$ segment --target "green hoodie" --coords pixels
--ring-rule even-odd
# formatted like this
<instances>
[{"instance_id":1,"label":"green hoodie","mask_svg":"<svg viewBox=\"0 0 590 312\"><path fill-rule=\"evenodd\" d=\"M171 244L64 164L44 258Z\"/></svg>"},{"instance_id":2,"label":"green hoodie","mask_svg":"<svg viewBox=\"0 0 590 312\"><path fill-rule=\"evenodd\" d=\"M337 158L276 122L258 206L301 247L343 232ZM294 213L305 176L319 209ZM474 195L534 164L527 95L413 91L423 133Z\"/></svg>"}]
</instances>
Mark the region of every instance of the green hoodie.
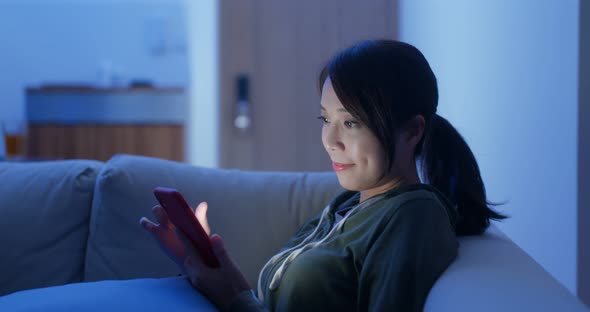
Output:
<instances>
[{"instance_id":1,"label":"green hoodie","mask_svg":"<svg viewBox=\"0 0 590 312\"><path fill-rule=\"evenodd\" d=\"M281 277L271 287L271 281L286 257L280 257L263 268L261 279L264 303L260 303L250 293L241 293L231 304L230 311L421 311L431 287L442 273L457 256L458 244L454 230L456 212L441 193L428 184L402 186L366 200L357 208L350 211L343 224L326 237L332 228L337 225L335 213L342 205L350 204L351 200L358 197L358 192L347 191L337 196L324 211L324 219L319 227L320 215L304 224L283 250L296 246L318 228L311 241L325 240L316 246L308 247L286 266Z\"/></svg>"}]
</instances>

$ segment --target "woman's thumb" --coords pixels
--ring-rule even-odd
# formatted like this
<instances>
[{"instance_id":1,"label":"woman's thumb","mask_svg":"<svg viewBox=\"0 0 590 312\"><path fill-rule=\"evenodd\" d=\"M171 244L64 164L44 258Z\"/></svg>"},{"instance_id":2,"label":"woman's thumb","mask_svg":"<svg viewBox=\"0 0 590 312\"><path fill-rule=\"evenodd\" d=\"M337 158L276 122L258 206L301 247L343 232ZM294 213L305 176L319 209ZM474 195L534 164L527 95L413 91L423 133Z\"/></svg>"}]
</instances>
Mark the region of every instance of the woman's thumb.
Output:
<instances>
[{"instance_id":1,"label":"woman's thumb","mask_svg":"<svg viewBox=\"0 0 590 312\"><path fill-rule=\"evenodd\" d=\"M221 264L227 263L230 260L224 245L224 243L222 239L218 234L215 234L211 236L210 240L213 251L215 255Z\"/></svg>"},{"instance_id":2,"label":"woman's thumb","mask_svg":"<svg viewBox=\"0 0 590 312\"><path fill-rule=\"evenodd\" d=\"M239 290L239 292L247 290L251 288L245 278L243 274L235 263L230 257L224 246L224 243L222 239L218 234L214 234L210 239L213 251L219 262L221 267L227 272L227 276L232 278L232 284L234 288Z\"/></svg>"},{"instance_id":3,"label":"woman's thumb","mask_svg":"<svg viewBox=\"0 0 590 312\"><path fill-rule=\"evenodd\" d=\"M210 235L210 227L208 223L207 215L208 205L206 202L202 202L196 207L195 211L195 215L197 219L207 234L208 235Z\"/></svg>"}]
</instances>

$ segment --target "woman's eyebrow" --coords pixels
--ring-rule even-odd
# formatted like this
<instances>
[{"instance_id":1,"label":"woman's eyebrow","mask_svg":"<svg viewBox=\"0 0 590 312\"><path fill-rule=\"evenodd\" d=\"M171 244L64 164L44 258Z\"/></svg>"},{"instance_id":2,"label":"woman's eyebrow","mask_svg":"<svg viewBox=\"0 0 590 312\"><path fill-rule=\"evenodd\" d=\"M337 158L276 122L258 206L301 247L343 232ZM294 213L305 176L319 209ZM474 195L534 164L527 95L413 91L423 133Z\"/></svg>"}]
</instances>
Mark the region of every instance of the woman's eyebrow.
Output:
<instances>
[{"instance_id":1,"label":"woman's eyebrow","mask_svg":"<svg viewBox=\"0 0 590 312\"><path fill-rule=\"evenodd\" d=\"M344 108L340 108L336 110L338 111L336 112L350 113ZM325 111L327 110L321 105L320 106L320 110Z\"/></svg>"}]
</instances>

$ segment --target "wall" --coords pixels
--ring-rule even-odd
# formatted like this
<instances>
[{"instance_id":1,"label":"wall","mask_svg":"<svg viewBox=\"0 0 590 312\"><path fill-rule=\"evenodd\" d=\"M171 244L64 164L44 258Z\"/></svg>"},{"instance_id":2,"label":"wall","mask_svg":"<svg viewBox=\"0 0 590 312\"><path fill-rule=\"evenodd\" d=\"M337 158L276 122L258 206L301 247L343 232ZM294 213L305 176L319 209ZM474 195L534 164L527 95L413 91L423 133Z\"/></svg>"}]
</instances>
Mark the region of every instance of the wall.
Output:
<instances>
[{"instance_id":1,"label":"wall","mask_svg":"<svg viewBox=\"0 0 590 312\"><path fill-rule=\"evenodd\" d=\"M525 0L471 1L401 0L400 5L400 38L413 44L423 51L438 77L440 92L439 113L449 119L465 137L472 148L479 162L490 200L508 203L498 208L512 217L498 226L570 290L576 293L576 281L578 98L578 42L579 0L562 0L545 1Z\"/></svg>"},{"instance_id":2,"label":"wall","mask_svg":"<svg viewBox=\"0 0 590 312\"><path fill-rule=\"evenodd\" d=\"M579 101L578 124L579 128L578 137L578 243L578 295L586 305L590 306L590 191L590 161L590 118L590 3L587 1L580 1L580 29L579 66Z\"/></svg>"},{"instance_id":3,"label":"wall","mask_svg":"<svg viewBox=\"0 0 590 312\"><path fill-rule=\"evenodd\" d=\"M0 4L0 119L25 119L24 87L46 83L97 83L100 68L110 62L113 72L119 72L118 83L124 83L134 78L149 79L161 86L187 86L189 80L185 21L183 0L88 0L84 1L68 0L2 0Z\"/></svg>"},{"instance_id":4,"label":"wall","mask_svg":"<svg viewBox=\"0 0 590 312\"><path fill-rule=\"evenodd\" d=\"M213 167L218 167L219 133L219 67L218 36L219 32L218 15L218 0L185 0L188 30L188 56L190 80L190 96L191 100L190 113L190 121L188 125L187 147L187 161L194 165Z\"/></svg>"}]
</instances>

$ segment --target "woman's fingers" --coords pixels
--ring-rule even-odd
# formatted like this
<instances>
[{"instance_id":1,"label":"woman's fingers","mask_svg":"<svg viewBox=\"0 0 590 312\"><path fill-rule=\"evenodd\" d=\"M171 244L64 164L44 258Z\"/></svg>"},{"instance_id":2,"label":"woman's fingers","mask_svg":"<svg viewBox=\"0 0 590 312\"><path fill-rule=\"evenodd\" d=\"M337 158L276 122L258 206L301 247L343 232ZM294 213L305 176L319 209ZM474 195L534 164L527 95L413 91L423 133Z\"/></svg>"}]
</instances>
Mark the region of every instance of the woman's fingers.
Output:
<instances>
[{"instance_id":1,"label":"woman's fingers","mask_svg":"<svg viewBox=\"0 0 590 312\"><path fill-rule=\"evenodd\" d=\"M197 219L207 234L208 235L210 235L210 227L208 223L207 215L208 205L206 202L202 202L200 203L199 203L195 210L195 215Z\"/></svg>"},{"instance_id":2,"label":"woman's fingers","mask_svg":"<svg viewBox=\"0 0 590 312\"><path fill-rule=\"evenodd\" d=\"M157 234L163 230L169 228L174 228L166 213L161 206L157 205L152 208L152 212L158 222L156 223L145 217L140 218L140 224L147 230L154 234Z\"/></svg>"},{"instance_id":3,"label":"woman's fingers","mask_svg":"<svg viewBox=\"0 0 590 312\"><path fill-rule=\"evenodd\" d=\"M190 240L182 231L177 228L176 230L176 234L184 247L186 253L186 257L183 262L184 270L187 274L193 286L197 286L198 282L198 272L202 271L205 265L203 264L201 259L197 252L196 248L195 248Z\"/></svg>"},{"instance_id":4,"label":"woman's fingers","mask_svg":"<svg viewBox=\"0 0 590 312\"><path fill-rule=\"evenodd\" d=\"M188 257L192 257L194 259L199 259L198 253L190 240L180 229L176 228L175 231L178 238L182 244L185 250Z\"/></svg>"},{"instance_id":5,"label":"woman's fingers","mask_svg":"<svg viewBox=\"0 0 590 312\"><path fill-rule=\"evenodd\" d=\"M152 221L145 217L140 218L140 223L144 229L145 229L153 235L160 241L164 239L166 229L164 228L160 225Z\"/></svg>"},{"instance_id":6,"label":"woman's fingers","mask_svg":"<svg viewBox=\"0 0 590 312\"><path fill-rule=\"evenodd\" d=\"M152 232L156 231L157 227L157 224L153 223L152 221L145 217L142 217L140 220L140 224L147 230L151 232Z\"/></svg>"},{"instance_id":7,"label":"woman's fingers","mask_svg":"<svg viewBox=\"0 0 590 312\"><path fill-rule=\"evenodd\" d=\"M156 219L161 226L166 227L172 228L174 226L173 225L168 216L166 212L160 205L157 205L152 208L152 212L154 215Z\"/></svg>"}]
</instances>

